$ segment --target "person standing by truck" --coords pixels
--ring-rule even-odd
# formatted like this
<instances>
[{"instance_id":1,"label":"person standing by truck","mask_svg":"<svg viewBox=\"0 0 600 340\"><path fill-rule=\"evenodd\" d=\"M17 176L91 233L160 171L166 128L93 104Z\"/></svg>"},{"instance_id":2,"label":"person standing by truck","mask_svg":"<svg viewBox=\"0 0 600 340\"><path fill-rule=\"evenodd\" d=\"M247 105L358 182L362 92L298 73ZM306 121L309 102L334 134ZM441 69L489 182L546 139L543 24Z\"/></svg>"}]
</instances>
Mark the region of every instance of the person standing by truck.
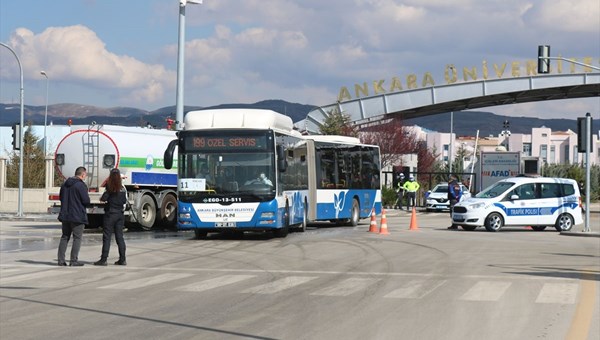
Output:
<instances>
[{"instance_id":1,"label":"person standing by truck","mask_svg":"<svg viewBox=\"0 0 600 340\"><path fill-rule=\"evenodd\" d=\"M87 171L85 167L81 166L76 168L75 172L75 176L68 178L63 184L60 189L59 195L61 206L58 216L58 220L62 223L62 234L58 249L58 266L67 266L65 256L68 243L72 234L73 240L70 257L70 266L83 266L84 264L78 261L78 255L80 250L84 227L88 222L86 207L90 205L90 199L87 186L84 181L87 176Z\"/></svg>"},{"instance_id":2,"label":"person standing by truck","mask_svg":"<svg viewBox=\"0 0 600 340\"><path fill-rule=\"evenodd\" d=\"M122 179L119 169L111 169L106 185L106 189L99 201L106 202L103 229L103 243L101 256L100 260L95 262L94 265L101 266L106 266L110 248L112 235L114 232L119 254L119 260L114 263L116 265L126 265L126 247L123 235L124 219L124 207L127 201L126 191L122 184Z\"/></svg>"}]
</instances>

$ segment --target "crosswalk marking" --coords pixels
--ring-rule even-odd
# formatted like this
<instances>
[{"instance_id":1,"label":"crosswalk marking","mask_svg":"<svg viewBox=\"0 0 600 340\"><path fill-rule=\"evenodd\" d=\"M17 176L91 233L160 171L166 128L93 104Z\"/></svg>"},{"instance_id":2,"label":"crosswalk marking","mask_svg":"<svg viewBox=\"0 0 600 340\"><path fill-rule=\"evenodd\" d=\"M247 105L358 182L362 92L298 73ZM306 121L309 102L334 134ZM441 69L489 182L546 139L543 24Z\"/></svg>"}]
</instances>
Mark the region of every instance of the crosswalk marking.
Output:
<instances>
[{"instance_id":1,"label":"crosswalk marking","mask_svg":"<svg viewBox=\"0 0 600 340\"><path fill-rule=\"evenodd\" d=\"M510 286L512 284L509 282L478 281L471 289L461 296L460 300L475 301L496 301L500 299L500 298Z\"/></svg>"},{"instance_id":2,"label":"crosswalk marking","mask_svg":"<svg viewBox=\"0 0 600 340\"><path fill-rule=\"evenodd\" d=\"M38 280L44 278L61 275L65 273L65 271L61 271L59 267L56 269L43 271L26 274L10 276L8 277L0 277L0 285L3 285L16 282L31 280Z\"/></svg>"},{"instance_id":3,"label":"crosswalk marking","mask_svg":"<svg viewBox=\"0 0 600 340\"><path fill-rule=\"evenodd\" d=\"M176 288L174 290L181 291L196 292L200 292L216 288L235 283L249 279L255 277L255 275L225 275L223 276L198 282Z\"/></svg>"},{"instance_id":4,"label":"crosswalk marking","mask_svg":"<svg viewBox=\"0 0 600 340\"><path fill-rule=\"evenodd\" d=\"M535 302L538 303L544 303L567 304L574 304L576 300L579 284L571 283L546 283L542 288Z\"/></svg>"},{"instance_id":5,"label":"crosswalk marking","mask_svg":"<svg viewBox=\"0 0 600 340\"><path fill-rule=\"evenodd\" d=\"M365 289L379 281L381 279L369 278L351 278L344 280L339 283L325 288L311 294L309 295L326 296L347 296Z\"/></svg>"},{"instance_id":6,"label":"crosswalk marking","mask_svg":"<svg viewBox=\"0 0 600 340\"><path fill-rule=\"evenodd\" d=\"M149 286L166 282L180 279L192 276L194 274L180 273L182 274L172 273L168 273L166 274L162 274L151 277L141 278L136 280L121 282L100 287L98 288L105 289L135 289Z\"/></svg>"},{"instance_id":7,"label":"crosswalk marking","mask_svg":"<svg viewBox=\"0 0 600 340\"><path fill-rule=\"evenodd\" d=\"M442 285L447 281L444 280L431 282L423 280L413 280L403 285L403 287L397 289L385 295L384 298L401 298L418 299L422 298L430 293Z\"/></svg>"},{"instance_id":8,"label":"crosswalk marking","mask_svg":"<svg viewBox=\"0 0 600 340\"><path fill-rule=\"evenodd\" d=\"M242 293L265 294L272 294L277 293L282 291L302 284L315 279L318 277L289 276L289 277L285 277L275 281L264 284L244 290Z\"/></svg>"}]
</instances>

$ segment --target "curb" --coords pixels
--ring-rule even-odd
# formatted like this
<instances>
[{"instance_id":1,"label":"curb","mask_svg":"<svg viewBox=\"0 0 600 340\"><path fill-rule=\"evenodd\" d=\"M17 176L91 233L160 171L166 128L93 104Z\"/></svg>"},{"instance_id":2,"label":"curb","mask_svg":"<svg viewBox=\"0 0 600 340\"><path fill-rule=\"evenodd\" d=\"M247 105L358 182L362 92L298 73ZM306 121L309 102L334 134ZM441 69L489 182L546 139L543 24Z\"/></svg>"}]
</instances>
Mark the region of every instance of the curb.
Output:
<instances>
[{"instance_id":1,"label":"curb","mask_svg":"<svg viewBox=\"0 0 600 340\"><path fill-rule=\"evenodd\" d=\"M600 238L600 233L598 232L574 232L569 231L565 232L560 232L560 235L568 236L583 237L595 237Z\"/></svg>"}]
</instances>

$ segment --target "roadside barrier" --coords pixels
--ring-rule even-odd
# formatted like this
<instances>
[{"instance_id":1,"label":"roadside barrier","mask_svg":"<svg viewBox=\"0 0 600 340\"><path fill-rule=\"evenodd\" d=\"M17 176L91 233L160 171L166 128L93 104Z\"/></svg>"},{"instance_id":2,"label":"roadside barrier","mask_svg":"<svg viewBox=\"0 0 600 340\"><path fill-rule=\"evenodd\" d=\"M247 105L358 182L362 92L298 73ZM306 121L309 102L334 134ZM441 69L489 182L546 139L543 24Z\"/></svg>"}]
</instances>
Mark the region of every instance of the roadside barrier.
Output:
<instances>
[{"instance_id":1,"label":"roadside barrier","mask_svg":"<svg viewBox=\"0 0 600 340\"><path fill-rule=\"evenodd\" d=\"M387 223L387 219L385 209L382 209L381 226L379 233L379 234L384 235L389 235Z\"/></svg>"},{"instance_id":2,"label":"roadside barrier","mask_svg":"<svg viewBox=\"0 0 600 340\"><path fill-rule=\"evenodd\" d=\"M412 213L411 218L409 230L419 230L417 223L416 214L416 207L413 207L412 209Z\"/></svg>"},{"instance_id":3,"label":"roadside barrier","mask_svg":"<svg viewBox=\"0 0 600 340\"><path fill-rule=\"evenodd\" d=\"M371 220L370 225L369 232L378 233L378 230L376 220L375 210L373 209L372 208Z\"/></svg>"}]
</instances>

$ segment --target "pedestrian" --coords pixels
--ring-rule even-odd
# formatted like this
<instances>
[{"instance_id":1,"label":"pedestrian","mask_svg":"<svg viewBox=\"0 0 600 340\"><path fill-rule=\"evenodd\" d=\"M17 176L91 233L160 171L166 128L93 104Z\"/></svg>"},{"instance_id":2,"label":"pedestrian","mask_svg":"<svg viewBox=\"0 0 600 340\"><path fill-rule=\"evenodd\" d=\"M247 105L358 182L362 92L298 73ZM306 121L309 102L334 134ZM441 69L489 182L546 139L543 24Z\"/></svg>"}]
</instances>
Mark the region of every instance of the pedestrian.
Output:
<instances>
[{"instance_id":1,"label":"pedestrian","mask_svg":"<svg viewBox=\"0 0 600 340\"><path fill-rule=\"evenodd\" d=\"M78 257L81 245L84 228L88 221L86 206L90 206L90 199L87 186L84 181L87 176L87 172L85 167L80 166L76 170L74 176L67 179L60 188L59 197L61 202L61 206L58 219L62 224L62 233L58 249L58 266L67 266L65 255L69 240L73 235L73 241L70 256L70 266L83 266L84 264L78 261Z\"/></svg>"},{"instance_id":2,"label":"pedestrian","mask_svg":"<svg viewBox=\"0 0 600 340\"><path fill-rule=\"evenodd\" d=\"M462 191L460 186L455 175L450 175L450 180L448 184L448 195L450 214L452 225L446 229L458 229L457 225L453 223L452 215L455 204L459 202L462 196Z\"/></svg>"},{"instance_id":3,"label":"pedestrian","mask_svg":"<svg viewBox=\"0 0 600 340\"><path fill-rule=\"evenodd\" d=\"M416 207L416 194L418 190L420 187L419 183L416 181L413 175L409 175L409 180L404 183L403 188L405 189L407 197L407 211L411 209L408 207Z\"/></svg>"},{"instance_id":4,"label":"pedestrian","mask_svg":"<svg viewBox=\"0 0 600 340\"><path fill-rule=\"evenodd\" d=\"M116 265L126 265L126 247L123 235L124 219L124 208L127 201L126 191L122 184L122 179L119 169L115 168L110 171L109 177L107 180L105 190L100 199L101 202L106 202L103 227L103 243L101 256L100 260L96 261L93 265L102 266L106 266L111 244L111 239L113 232L118 248L119 256L119 260L114 263Z\"/></svg>"},{"instance_id":5,"label":"pedestrian","mask_svg":"<svg viewBox=\"0 0 600 340\"><path fill-rule=\"evenodd\" d=\"M398 177L397 188L396 190L397 194L397 198L396 205L397 209L402 210L403 208L403 204L404 190L403 186L405 177L403 173L400 173Z\"/></svg>"}]
</instances>

